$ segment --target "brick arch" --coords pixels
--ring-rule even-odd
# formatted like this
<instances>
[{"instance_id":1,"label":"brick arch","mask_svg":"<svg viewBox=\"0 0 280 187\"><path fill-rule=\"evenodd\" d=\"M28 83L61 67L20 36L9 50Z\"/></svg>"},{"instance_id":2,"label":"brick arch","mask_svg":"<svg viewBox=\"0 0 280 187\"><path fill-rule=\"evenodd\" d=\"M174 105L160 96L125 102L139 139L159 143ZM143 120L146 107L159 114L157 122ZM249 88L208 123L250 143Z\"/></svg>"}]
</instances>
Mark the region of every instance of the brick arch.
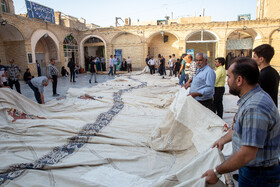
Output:
<instances>
[{"instance_id":1,"label":"brick arch","mask_svg":"<svg viewBox=\"0 0 280 187\"><path fill-rule=\"evenodd\" d=\"M254 30L255 29L250 28L242 27L244 28L235 29L231 31L228 33L227 34L225 40L227 40L232 33L236 31L241 31L246 33L250 35L250 37L251 35L253 39L258 39L263 38L262 34L259 33Z\"/></svg>"},{"instance_id":2,"label":"brick arch","mask_svg":"<svg viewBox=\"0 0 280 187\"><path fill-rule=\"evenodd\" d=\"M276 29L272 31L269 36L269 44L274 48L275 52L273 57L270 63L271 65L279 71L280 71L280 44L279 46L280 40L280 30L278 29Z\"/></svg>"},{"instance_id":3,"label":"brick arch","mask_svg":"<svg viewBox=\"0 0 280 187\"><path fill-rule=\"evenodd\" d=\"M161 34L162 31L157 31L153 33L152 33L148 36L147 37L146 42L149 43L151 42L154 37L160 34ZM179 37L174 33L167 31L169 32L163 31L165 33L173 35L177 38L178 42L179 41Z\"/></svg>"},{"instance_id":4,"label":"brick arch","mask_svg":"<svg viewBox=\"0 0 280 187\"><path fill-rule=\"evenodd\" d=\"M7 24L3 27L2 28L0 31L0 36L1 36L3 41L21 41L25 40L25 39L21 31L15 26L9 23Z\"/></svg>"},{"instance_id":5,"label":"brick arch","mask_svg":"<svg viewBox=\"0 0 280 187\"><path fill-rule=\"evenodd\" d=\"M31 37L31 48L33 63L36 63L36 57L35 52L36 46L39 40L43 37L47 37L51 38L54 43L56 47L57 52L57 56L56 60L60 62L59 47L59 41L55 35L56 34L54 34L48 30L44 30L41 29L34 31Z\"/></svg>"},{"instance_id":6,"label":"brick arch","mask_svg":"<svg viewBox=\"0 0 280 187\"><path fill-rule=\"evenodd\" d=\"M140 36L134 34L129 32L121 32L117 34L112 38L111 42L112 44L116 44L117 39L119 39L119 38L124 36L130 38L130 40L129 39L124 43L129 44L130 42L135 43L142 43L142 41L140 37ZM131 40L132 39L136 39L136 42L135 40ZM132 42L133 41L135 42Z\"/></svg>"},{"instance_id":7,"label":"brick arch","mask_svg":"<svg viewBox=\"0 0 280 187\"><path fill-rule=\"evenodd\" d=\"M189 49L193 49L193 56L195 57L197 53L202 52L207 54L208 56L208 65L213 68L215 67L214 61L215 63L215 58L217 55L219 48L218 44L219 40L220 40L218 35L214 32L207 30L202 29L198 29L188 34L185 38L185 42L186 50Z\"/></svg>"},{"instance_id":8,"label":"brick arch","mask_svg":"<svg viewBox=\"0 0 280 187\"><path fill-rule=\"evenodd\" d=\"M273 30L272 30L270 34L269 35L269 42L271 42L271 37L272 39L273 34L275 34L275 32L280 32L280 28L278 28Z\"/></svg>"},{"instance_id":9,"label":"brick arch","mask_svg":"<svg viewBox=\"0 0 280 187\"><path fill-rule=\"evenodd\" d=\"M80 45L80 62L81 62L80 64L83 68L85 63L84 54L84 45L85 41L92 37L98 38L99 39L103 41L105 49L105 57L103 58L107 59L107 44L104 38L103 38L100 36L91 34L86 36L80 41L79 47Z\"/></svg>"},{"instance_id":10,"label":"brick arch","mask_svg":"<svg viewBox=\"0 0 280 187\"><path fill-rule=\"evenodd\" d=\"M219 39L218 35L214 32L207 30L197 30L195 31L194 31L189 34L185 37L185 41L188 41L189 38L195 34L199 32L204 31L208 33L209 33L215 37L216 41L220 40Z\"/></svg>"},{"instance_id":11,"label":"brick arch","mask_svg":"<svg viewBox=\"0 0 280 187\"><path fill-rule=\"evenodd\" d=\"M180 48L179 41L179 37L171 32L161 31L157 31L157 32L152 33L147 40L147 45L148 49L147 54L156 57L160 54L162 55L167 59L169 55L175 54L176 58L180 56L182 53L182 49ZM168 40L165 40L164 36L168 36L166 39Z\"/></svg>"}]
</instances>

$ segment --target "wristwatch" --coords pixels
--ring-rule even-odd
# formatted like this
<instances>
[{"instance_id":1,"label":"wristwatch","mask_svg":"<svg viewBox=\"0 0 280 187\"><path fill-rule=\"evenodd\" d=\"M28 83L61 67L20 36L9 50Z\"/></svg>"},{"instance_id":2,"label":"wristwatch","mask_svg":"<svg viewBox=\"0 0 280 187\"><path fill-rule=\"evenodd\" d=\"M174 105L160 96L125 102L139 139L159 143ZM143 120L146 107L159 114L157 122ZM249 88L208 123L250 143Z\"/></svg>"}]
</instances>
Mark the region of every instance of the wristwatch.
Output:
<instances>
[{"instance_id":1,"label":"wristwatch","mask_svg":"<svg viewBox=\"0 0 280 187\"><path fill-rule=\"evenodd\" d=\"M215 170L213 170L217 178L220 178L222 175L217 172L216 168L213 169Z\"/></svg>"}]
</instances>

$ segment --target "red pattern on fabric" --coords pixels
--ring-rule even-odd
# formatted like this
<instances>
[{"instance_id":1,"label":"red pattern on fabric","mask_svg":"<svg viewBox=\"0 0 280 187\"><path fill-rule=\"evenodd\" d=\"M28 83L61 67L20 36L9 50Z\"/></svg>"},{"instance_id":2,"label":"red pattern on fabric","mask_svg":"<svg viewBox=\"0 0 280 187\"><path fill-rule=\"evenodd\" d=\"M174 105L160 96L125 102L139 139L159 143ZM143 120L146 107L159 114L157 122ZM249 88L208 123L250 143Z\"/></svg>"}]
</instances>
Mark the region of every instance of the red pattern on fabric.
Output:
<instances>
[{"instance_id":1,"label":"red pattern on fabric","mask_svg":"<svg viewBox=\"0 0 280 187\"><path fill-rule=\"evenodd\" d=\"M26 114L15 109L11 108L8 112L8 116L9 115L13 118L12 122L14 122L19 119L46 119L45 117L41 117L33 115L27 114Z\"/></svg>"},{"instance_id":2,"label":"red pattern on fabric","mask_svg":"<svg viewBox=\"0 0 280 187\"><path fill-rule=\"evenodd\" d=\"M96 100L96 98L100 99L104 98L100 96L96 97L97 96L91 96L87 94L83 95L77 98L82 99L88 100L88 99L92 100Z\"/></svg>"}]
</instances>

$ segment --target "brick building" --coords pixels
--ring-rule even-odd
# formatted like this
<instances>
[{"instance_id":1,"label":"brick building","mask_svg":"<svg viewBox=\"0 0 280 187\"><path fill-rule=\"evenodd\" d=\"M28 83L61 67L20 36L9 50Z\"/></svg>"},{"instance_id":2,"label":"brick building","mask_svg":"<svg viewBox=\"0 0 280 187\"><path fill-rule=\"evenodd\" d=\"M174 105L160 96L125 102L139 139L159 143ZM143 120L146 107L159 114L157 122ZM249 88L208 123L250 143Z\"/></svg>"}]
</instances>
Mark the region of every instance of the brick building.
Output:
<instances>
[{"instance_id":1,"label":"brick building","mask_svg":"<svg viewBox=\"0 0 280 187\"><path fill-rule=\"evenodd\" d=\"M7 64L8 60L13 58L18 65L23 69L30 68L32 74L37 75L36 60L41 66L44 75L46 68L51 58L56 59L58 67L66 66L70 58L74 58L76 63L85 69L85 58L89 56L104 55L107 62L109 56L114 53L115 49L121 49L123 57L131 57L134 68L141 69L145 66L145 58L148 54L156 56L160 53L166 58L173 53L178 57L188 49L192 49L195 55L198 52L204 52L209 55L210 65L213 66L214 59L219 56L227 57L230 54L237 56L251 56L252 49L260 44L267 43L271 44L275 49L276 53L271 63L277 70L280 70L280 8L278 0L257 0L257 20L251 20L234 21L222 22L212 22L210 17L203 17L183 18L176 20L162 20L159 22L152 22L145 24L132 24L128 20L124 26L118 27L111 27L101 28L95 25L88 27L85 21L70 16L64 15L60 12L55 12L55 24L36 19L32 19L21 15L15 15L13 1L11 0L1 0L0 21L0 58L3 64Z\"/></svg>"}]
</instances>

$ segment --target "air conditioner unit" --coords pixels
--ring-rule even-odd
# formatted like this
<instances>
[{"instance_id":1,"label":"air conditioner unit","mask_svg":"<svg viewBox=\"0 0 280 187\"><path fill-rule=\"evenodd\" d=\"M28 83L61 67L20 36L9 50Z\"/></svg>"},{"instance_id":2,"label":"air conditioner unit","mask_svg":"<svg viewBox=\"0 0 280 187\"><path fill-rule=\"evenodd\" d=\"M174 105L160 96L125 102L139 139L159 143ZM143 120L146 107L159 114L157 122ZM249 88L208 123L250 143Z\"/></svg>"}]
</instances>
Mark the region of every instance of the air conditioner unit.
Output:
<instances>
[{"instance_id":1,"label":"air conditioner unit","mask_svg":"<svg viewBox=\"0 0 280 187\"><path fill-rule=\"evenodd\" d=\"M251 20L251 15L249 14L244 14L242 15L238 15L238 21L242 21Z\"/></svg>"}]
</instances>

